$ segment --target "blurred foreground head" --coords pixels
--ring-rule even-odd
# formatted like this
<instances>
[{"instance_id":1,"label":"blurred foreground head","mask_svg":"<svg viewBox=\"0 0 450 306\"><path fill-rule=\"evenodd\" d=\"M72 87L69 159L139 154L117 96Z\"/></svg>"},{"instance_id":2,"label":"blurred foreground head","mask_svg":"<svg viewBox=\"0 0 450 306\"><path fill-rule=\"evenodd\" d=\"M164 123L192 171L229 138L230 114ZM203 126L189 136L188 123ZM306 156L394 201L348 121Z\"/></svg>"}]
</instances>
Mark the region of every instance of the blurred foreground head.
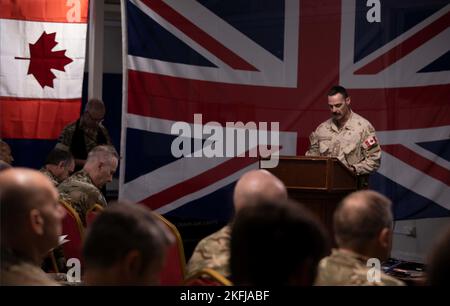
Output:
<instances>
[{"instance_id":1,"label":"blurred foreground head","mask_svg":"<svg viewBox=\"0 0 450 306\"><path fill-rule=\"evenodd\" d=\"M0 172L0 204L1 245L2 249L9 249L15 254L36 264L40 265L42 259L48 252L51 249L58 245L58 239L62 232L62 220L65 215L65 211L58 202L58 194L56 189L48 178L39 172L34 170L22 168L11 168Z\"/></svg>"},{"instance_id":2,"label":"blurred foreground head","mask_svg":"<svg viewBox=\"0 0 450 306\"><path fill-rule=\"evenodd\" d=\"M235 285L252 285L261 286L284 285L298 285L305 286L312 285L316 276L318 263L328 250L328 243L322 226L311 213L297 202L283 200L258 202L244 207L237 214L232 228L231 241L231 256L230 260L231 278Z\"/></svg>"},{"instance_id":3,"label":"blurred foreground head","mask_svg":"<svg viewBox=\"0 0 450 306\"><path fill-rule=\"evenodd\" d=\"M174 237L166 229L160 220L147 208L139 204L123 202L117 202L110 205L97 217L88 231L83 250L86 269L84 279L87 285L157 285L159 273L163 266L168 247L174 242Z\"/></svg>"}]
</instances>

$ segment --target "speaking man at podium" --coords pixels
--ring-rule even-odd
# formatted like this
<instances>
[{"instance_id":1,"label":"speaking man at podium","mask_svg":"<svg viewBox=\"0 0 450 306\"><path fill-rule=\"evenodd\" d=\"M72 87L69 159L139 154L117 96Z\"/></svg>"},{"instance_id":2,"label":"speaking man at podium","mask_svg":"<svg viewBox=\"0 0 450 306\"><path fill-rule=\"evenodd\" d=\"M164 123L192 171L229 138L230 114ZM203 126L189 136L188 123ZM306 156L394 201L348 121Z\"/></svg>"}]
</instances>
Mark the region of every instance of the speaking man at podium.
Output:
<instances>
[{"instance_id":1,"label":"speaking man at podium","mask_svg":"<svg viewBox=\"0 0 450 306\"><path fill-rule=\"evenodd\" d=\"M348 168L362 179L361 183L361 187L367 187L367 175L375 171L379 168L381 159L381 149L375 134L375 130L369 121L352 111L350 107L351 100L345 88L341 86L333 86L328 93L328 105L330 109L332 117L319 125L316 129L310 136L310 145L309 150L304 154L307 156L315 156L336 157Z\"/></svg>"}]
</instances>

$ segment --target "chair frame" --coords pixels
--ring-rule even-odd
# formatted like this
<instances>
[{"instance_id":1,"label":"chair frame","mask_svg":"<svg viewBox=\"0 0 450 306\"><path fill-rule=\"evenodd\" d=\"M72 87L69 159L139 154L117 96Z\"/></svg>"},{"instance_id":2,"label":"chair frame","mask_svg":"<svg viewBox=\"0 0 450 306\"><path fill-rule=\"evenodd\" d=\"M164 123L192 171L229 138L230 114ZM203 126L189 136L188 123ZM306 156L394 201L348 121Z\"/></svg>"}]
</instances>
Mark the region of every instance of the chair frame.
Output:
<instances>
[{"instance_id":1,"label":"chair frame","mask_svg":"<svg viewBox=\"0 0 450 306\"><path fill-rule=\"evenodd\" d=\"M182 269L183 279L184 281L186 277L186 261L185 257L184 248L181 236L178 230L174 224L173 224L164 217L158 213L152 212L156 217L157 217L168 227L170 231L174 234L177 246L179 250L180 256L180 264Z\"/></svg>"},{"instance_id":2,"label":"chair frame","mask_svg":"<svg viewBox=\"0 0 450 306\"><path fill-rule=\"evenodd\" d=\"M220 284L224 286L233 286L233 283L227 278L218 272L210 268L203 268L192 275L192 276L185 280L184 285L189 284L189 282L198 279L203 278L201 277L206 276L216 281Z\"/></svg>"},{"instance_id":3,"label":"chair frame","mask_svg":"<svg viewBox=\"0 0 450 306\"><path fill-rule=\"evenodd\" d=\"M80 232L81 240L83 243L84 237L85 229L81 220L81 219L78 214L75 210L70 204L63 200L59 200L58 202L65 208L68 213L72 215L72 216L75 220L77 224L79 232Z\"/></svg>"},{"instance_id":4,"label":"chair frame","mask_svg":"<svg viewBox=\"0 0 450 306\"><path fill-rule=\"evenodd\" d=\"M104 207L101 205L97 203L95 204L87 211L86 215L87 215L92 212L100 212L104 210Z\"/></svg>"}]
</instances>

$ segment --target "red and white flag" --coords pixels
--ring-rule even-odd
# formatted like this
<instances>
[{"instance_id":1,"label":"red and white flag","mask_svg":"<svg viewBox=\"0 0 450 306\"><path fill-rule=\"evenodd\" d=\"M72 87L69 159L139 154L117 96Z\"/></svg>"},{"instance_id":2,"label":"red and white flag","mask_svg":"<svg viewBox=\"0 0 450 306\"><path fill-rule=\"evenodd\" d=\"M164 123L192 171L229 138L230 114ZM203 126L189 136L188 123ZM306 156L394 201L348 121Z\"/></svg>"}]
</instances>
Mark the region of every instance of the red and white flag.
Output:
<instances>
[{"instance_id":1,"label":"red and white flag","mask_svg":"<svg viewBox=\"0 0 450 306\"><path fill-rule=\"evenodd\" d=\"M18 1L0 0L0 138L43 139L56 139L64 126L78 118L80 109L85 56L87 23L88 17L88 0L26 0Z\"/></svg>"}]
</instances>

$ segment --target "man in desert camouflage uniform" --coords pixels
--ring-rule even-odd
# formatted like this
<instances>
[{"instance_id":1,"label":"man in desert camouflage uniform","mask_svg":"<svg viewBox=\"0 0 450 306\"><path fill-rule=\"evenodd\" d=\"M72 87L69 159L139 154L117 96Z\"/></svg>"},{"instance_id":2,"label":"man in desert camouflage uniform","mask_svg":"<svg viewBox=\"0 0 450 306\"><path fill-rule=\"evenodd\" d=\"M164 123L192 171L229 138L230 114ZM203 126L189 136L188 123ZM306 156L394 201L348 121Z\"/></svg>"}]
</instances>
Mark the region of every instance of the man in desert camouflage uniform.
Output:
<instances>
[{"instance_id":1,"label":"man in desert camouflage uniform","mask_svg":"<svg viewBox=\"0 0 450 306\"><path fill-rule=\"evenodd\" d=\"M84 165L88 154L93 148L99 145L111 145L111 140L108 131L102 124L105 114L105 106L102 100L92 99L88 101L85 107L85 111L78 120L66 126L61 133L56 148L59 149L69 151L73 154L76 164L76 171L80 170Z\"/></svg>"},{"instance_id":2,"label":"man in desert camouflage uniform","mask_svg":"<svg viewBox=\"0 0 450 306\"><path fill-rule=\"evenodd\" d=\"M70 175L74 170L75 165L73 155L69 152L57 149L53 149L49 154L47 158L44 166L39 171L50 179L54 185L56 187Z\"/></svg>"},{"instance_id":3,"label":"man in desert camouflage uniform","mask_svg":"<svg viewBox=\"0 0 450 306\"><path fill-rule=\"evenodd\" d=\"M230 276L229 262L230 254L230 246L231 226L228 224L220 230L201 240L196 247L187 265L187 276L191 277L197 272L205 268L209 268L214 270L226 277ZM235 187L233 199L235 212L237 212L243 207L264 200L287 199L287 192L283 183L277 178L265 170L253 170L245 174L240 178Z\"/></svg>"},{"instance_id":4,"label":"man in desert camouflage uniform","mask_svg":"<svg viewBox=\"0 0 450 306\"><path fill-rule=\"evenodd\" d=\"M322 259L319 265L316 285L332 286L343 285L386 286L394 286L405 285L401 281L387 275L380 270L375 272L376 266L367 263L369 259L375 259L380 263L389 257L392 243L392 227L393 219L390 200L375 191L364 190L353 193L346 197L337 209L334 215L335 238L339 248L334 250L331 255Z\"/></svg>"},{"instance_id":5,"label":"man in desert camouflage uniform","mask_svg":"<svg viewBox=\"0 0 450 306\"><path fill-rule=\"evenodd\" d=\"M310 135L310 149L304 154L307 156L320 156L335 157L339 159L342 163L359 176L365 176L363 184L367 183L366 175L376 171L379 168L381 159L381 149L375 134L375 130L368 120L351 111L350 106L351 100L347 93L346 89L340 86L333 86L328 94L328 104L333 117L318 126L316 130Z\"/></svg>"},{"instance_id":6,"label":"man in desert camouflage uniform","mask_svg":"<svg viewBox=\"0 0 450 306\"><path fill-rule=\"evenodd\" d=\"M107 182L111 182L118 165L118 155L114 148L110 146L96 146L89 154L85 165L82 170L75 173L58 186L60 195L60 199L65 201L73 207L77 212L84 225L86 225L86 214L96 203L104 206L108 205L100 190Z\"/></svg>"}]
</instances>

